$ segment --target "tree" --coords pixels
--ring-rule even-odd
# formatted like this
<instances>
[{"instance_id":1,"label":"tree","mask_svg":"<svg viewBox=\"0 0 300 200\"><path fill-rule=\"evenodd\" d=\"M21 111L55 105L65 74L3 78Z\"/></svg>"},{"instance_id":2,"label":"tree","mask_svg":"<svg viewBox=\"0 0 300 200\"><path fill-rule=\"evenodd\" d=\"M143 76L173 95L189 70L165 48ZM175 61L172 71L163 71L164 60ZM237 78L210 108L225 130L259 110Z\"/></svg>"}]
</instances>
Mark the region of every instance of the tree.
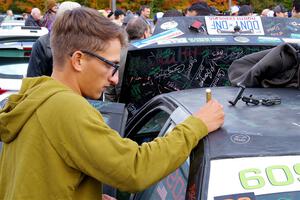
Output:
<instances>
[{"instance_id":1,"label":"tree","mask_svg":"<svg viewBox=\"0 0 300 200\"><path fill-rule=\"evenodd\" d=\"M1 12L5 12L9 9L11 9L11 7L14 1L12 0L0 0L0 10Z\"/></svg>"}]
</instances>

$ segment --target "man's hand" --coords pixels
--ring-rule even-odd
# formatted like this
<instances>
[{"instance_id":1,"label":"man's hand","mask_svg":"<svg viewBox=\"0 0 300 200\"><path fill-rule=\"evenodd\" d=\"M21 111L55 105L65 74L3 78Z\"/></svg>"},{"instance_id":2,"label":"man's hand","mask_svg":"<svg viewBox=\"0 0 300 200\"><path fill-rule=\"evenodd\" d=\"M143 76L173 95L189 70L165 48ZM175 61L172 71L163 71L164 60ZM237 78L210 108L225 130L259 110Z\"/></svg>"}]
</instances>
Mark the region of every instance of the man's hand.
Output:
<instances>
[{"instance_id":1,"label":"man's hand","mask_svg":"<svg viewBox=\"0 0 300 200\"><path fill-rule=\"evenodd\" d=\"M104 194L102 194L102 200L117 200L117 199L108 195Z\"/></svg>"},{"instance_id":2,"label":"man's hand","mask_svg":"<svg viewBox=\"0 0 300 200\"><path fill-rule=\"evenodd\" d=\"M219 103L216 100L212 99L202 107L196 112L192 115L202 120L206 125L208 129L208 132L212 132L212 131L216 130L221 127L224 122L224 115L223 106Z\"/></svg>"}]
</instances>

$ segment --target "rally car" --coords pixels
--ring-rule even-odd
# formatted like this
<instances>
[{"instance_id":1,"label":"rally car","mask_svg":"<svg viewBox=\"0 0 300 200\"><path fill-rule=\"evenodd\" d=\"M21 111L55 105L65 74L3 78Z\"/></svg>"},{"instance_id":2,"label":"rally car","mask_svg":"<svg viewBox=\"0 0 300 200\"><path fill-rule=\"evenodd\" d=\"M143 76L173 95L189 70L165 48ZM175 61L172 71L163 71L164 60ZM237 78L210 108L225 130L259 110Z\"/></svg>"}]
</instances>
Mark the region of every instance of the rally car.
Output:
<instances>
[{"instance_id":1,"label":"rally car","mask_svg":"<svg viewBox=\"0 0 300 200\"><path fill-rule=\"evenodd\" d=\"M296 200L300 199L300 149L299 145L300 139L300 90L285 88L246 88L242 94L238 87L214 87L212 91L212 96L223 104L225 113L225 122L222 128L210 134L199 142L198 146L194 149L190 156L182 166L165 178L144 191L131 195L130 199L137 200L141 199L156 200L162 199L215 200L241 199L254 200L283 199ZM157 137L163 137L179 123L205 103L205 88L178 91L160 95L154 98L141 108L139 112L127 123L125 135L139 143L148 142Z\"/></svg>"},{"instance_id":2,"label":"rally car","mask_svg":"<svg viewBox=\"0 0 300 200\"><path fill-rule=\"evenodd\" d=\"M198 16L196 17L172 17L160 18L157 23L153 36L144 40L140 40L132 43L128 51L123 79L121 95L120 100L127 105L130 117L137 112L145 103L155 96L164 93L186 89L205 87L226 86L230 85L228 77L228 69L232 62L246 55L275 47L283 43L300 43L300 19L292 18L288 18L249 16Z\"/></svg>"}]
</instances>

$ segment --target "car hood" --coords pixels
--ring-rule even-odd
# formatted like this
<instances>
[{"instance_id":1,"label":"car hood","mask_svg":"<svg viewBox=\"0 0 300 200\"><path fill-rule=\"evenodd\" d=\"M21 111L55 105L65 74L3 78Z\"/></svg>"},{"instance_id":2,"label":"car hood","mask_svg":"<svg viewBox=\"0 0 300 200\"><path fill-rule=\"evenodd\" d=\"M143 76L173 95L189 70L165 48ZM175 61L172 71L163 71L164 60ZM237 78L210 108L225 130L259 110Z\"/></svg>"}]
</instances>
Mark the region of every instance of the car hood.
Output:
<instances>
[{"instance_id":1,"label":"car hood","mask_svg":"<svg viewBox=\"0 0 300 200\"><path fill-rule=\"evenodd\" d=\"M45 77L31 78L26 78L22 80L22 85L20 90L18 94L13 94L8 98L7 102L3 108L0 112L0 141L7 143L9 143L15 139L18 135L19 131L40 105L41 105L50 97L60 91L56 90L46 90L42 85L46 82L51 81L55 85L59 84L51 78L43 76ZM66 88L64 89L71 90Z\"/></svg>"}]
</instances>

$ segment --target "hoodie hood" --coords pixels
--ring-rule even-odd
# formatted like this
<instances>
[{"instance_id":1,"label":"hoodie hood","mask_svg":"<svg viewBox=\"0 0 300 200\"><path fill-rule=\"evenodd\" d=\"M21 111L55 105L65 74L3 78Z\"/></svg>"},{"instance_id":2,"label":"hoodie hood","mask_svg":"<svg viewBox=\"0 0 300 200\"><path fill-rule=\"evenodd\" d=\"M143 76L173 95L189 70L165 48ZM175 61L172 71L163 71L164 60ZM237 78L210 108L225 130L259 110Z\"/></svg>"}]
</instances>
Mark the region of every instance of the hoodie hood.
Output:
<instances>
[{"instance_id":1,"label":"hoodie hood","mask_svg":"<svg viewBox=\"0 0 300 200\"><path fill-rule=\"evenodd\" d=\"M0 141L7 143L9 143L15 139L18 135L23 126L32 115L37 109L41 105L50 97L55 94L62 91L71 90L71 89L63 85L50 77L44 77L32 78L26 78L22 80L22 85L19 93L11 95L8 99L4 107L0 112ZM60 85L61 90L57 90L57 87L49 87L49 85L53 86L56 85Z\"/></svg>"}]
</instances>

